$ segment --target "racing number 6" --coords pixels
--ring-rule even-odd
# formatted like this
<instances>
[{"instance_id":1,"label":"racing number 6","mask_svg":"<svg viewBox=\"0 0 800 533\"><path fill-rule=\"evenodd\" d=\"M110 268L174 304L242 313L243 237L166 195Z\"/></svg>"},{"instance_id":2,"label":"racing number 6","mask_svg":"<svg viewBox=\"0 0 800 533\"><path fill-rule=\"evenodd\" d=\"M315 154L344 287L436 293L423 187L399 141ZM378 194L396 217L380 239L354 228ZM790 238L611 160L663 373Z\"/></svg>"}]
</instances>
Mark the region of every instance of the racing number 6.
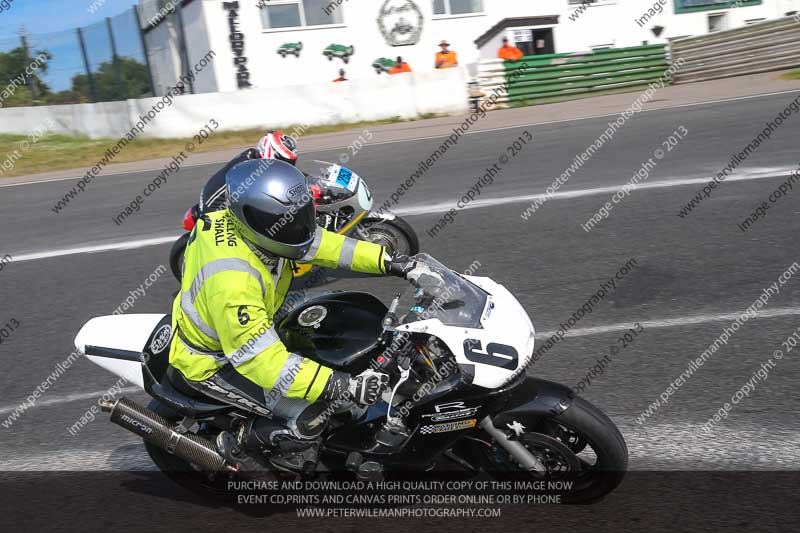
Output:
<instances>
[{"instance_id":1,"label":"racing number 6","mask_svg":"<svg viewBox=\"0 0 800 533\"><path fill-rule=\"evenodd\" d=\"M465 357L472 362L486 364L509 370L516 370L518 365L518 353L514 347L497 343L489 343L486 347L485 353L480 340L472 339L466 339L463 344Z\"/></svg>"},{"instance_id":2,"label":"racing number 6","mask_svg":"<svg viewBox=\"0 0 800 533\"><path fill-rule=\"evenodd\" d=\"M251 318L249 314L246 312L247 306L243 305L239 307L237 315L239 323L243 326L250 322Z\"/></svg>"}]
</instances>

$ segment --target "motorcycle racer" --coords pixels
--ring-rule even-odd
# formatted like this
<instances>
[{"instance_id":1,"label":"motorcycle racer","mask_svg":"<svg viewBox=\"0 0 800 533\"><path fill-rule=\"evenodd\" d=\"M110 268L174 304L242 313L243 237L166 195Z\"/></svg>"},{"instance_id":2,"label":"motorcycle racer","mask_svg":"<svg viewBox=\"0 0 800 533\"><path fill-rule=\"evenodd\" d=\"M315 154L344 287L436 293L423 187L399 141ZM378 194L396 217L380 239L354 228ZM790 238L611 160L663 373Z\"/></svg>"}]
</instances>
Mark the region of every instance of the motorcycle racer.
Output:
<instances>
[{"instance_id":1,"label":"motorcycle racer","mask_svg":"<svg viewBox=\"0 0 800 533\"><path fill-rule=\"evenodd\" d=\"M259 140L255 147L247 149L234 158L212 176L202 190L199 207L201 212L210 212L224 209L226 200L225 189L225 181L228 171L238 164L245 161L259 159L283 161L295 166L298 159L297 144L294 138L280 131L270 130Z\"/></svg>"},{"instance_id":2,"label":"motorcycle racer","mask_svg":"<svg viewBox=\"0 0 800 533\"><path fill-rule=\"evenodd\" d=\"M324 430L326 402L353 403L366 406L376 403L389 377L369 370L357 376L329 369L299 354L289 352L275 331L273 320L285 298L292 280L292 262L305 263L378 275L415 276L416 262L404 256L389 257L382 246L333 233L316 226L314 201L303 173L286 161L252 160L238 163L227 171L226 187L239 193L230 197L228 209L204 214L193 231L186 251L181 290L173 304L173 328L176 333L172 341L169 360L177 387L245 408L258 415L231 432L222 432L216 441L220 452L228 461L248 471L266 468L247 452L251 451L280 450L269 458L274 466L295 471L315 465L320 433Z\"/></svg>"}]
</instances>

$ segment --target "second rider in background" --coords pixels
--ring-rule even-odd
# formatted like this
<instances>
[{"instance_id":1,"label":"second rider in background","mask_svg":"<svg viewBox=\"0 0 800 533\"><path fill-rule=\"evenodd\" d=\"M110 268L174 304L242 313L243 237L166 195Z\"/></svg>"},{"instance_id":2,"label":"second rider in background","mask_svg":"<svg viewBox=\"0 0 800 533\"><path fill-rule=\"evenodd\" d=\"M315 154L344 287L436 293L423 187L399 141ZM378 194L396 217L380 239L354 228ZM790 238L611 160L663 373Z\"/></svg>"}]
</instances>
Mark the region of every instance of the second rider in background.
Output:
<instances>
[{"instance_id":1,"label":"second rider in background","mask_svg":"<svg viewBox=\"0 0 800 533\"><path fill-rule=\"evenodd\" d=\"M270 130L262 137L254 148L249 148L234 158L212 176L202 190L199 206L201 212L206 213L226 209L226 176L229 170L241 162L255 159L278 160L283 161L295 166L298 158L296 142L294 138L280 131L274 131Z\"/></svg>"}]
</instances>

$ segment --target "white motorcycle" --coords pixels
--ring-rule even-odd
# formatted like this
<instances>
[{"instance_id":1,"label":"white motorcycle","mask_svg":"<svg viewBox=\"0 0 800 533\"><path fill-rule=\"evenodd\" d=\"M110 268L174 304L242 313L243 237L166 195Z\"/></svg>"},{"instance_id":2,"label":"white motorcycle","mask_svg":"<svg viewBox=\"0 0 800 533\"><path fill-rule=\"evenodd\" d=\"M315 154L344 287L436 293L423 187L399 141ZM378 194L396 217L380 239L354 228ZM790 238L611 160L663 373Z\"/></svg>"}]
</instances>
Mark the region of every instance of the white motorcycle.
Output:
<instances>
[{"instance_id":1,"label":"white motorcycle","mask_svg":"<svg viewBox=\"0 0 800 533\"><path fill-rule=\"evenodd\" d=\"M487 277L461 276L424 253L414 257L427 272L413 280L414 290L402 297L399 293L388 309L373 295L355 292L335 292L304 302L285 316L277 329L287 348L335 369L357 374L371 367L392 377L381 401L368 409L345 408L334 412L325 432L314 477L335 473L357 479L386 479L416 471L445 476L455 470L468 475L489 475L495 479L570 480L562 501L588 501L603 497L619 484L628 465L626 442L612 421L592 404L574 395L568 387L527 375L534 348L535 329L524 308L506 288ZM213 443L218 433L256 415L239 403L228 404L179 389L168 361L171 327L168 315L124 315L91 319L74 341L89 360L145 389L154 399L147 409L125 398L101 404L113 422L142 437L154 463L169 476L190 488L211 489L216 482L240 475L221 457ZM254 456L269 468L271 450Z\"/></svg>"}]
</instances>

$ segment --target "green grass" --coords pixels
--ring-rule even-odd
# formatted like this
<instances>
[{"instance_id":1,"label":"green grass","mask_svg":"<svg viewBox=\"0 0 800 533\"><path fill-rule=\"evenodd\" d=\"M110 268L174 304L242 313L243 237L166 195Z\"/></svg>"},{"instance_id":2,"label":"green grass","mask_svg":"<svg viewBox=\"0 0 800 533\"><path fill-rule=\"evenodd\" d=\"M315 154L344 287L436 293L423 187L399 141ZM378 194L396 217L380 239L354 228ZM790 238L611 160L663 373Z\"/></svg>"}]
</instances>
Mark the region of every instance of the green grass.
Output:
<instances>
[{"instance_id":1,"label":"green grass","mask_svg":"<svg viewBox=\"0 0 800 533\"><path fill-rule=\"evenodd\" d=\"M782 74L779 78L785 80L800 80L800 70L793 70L795 71L790 71Z\"/></svg>"},{"instance_id":2,"label":"green grass","mask_svg":"<svg viewBox=\"0 0 800 533\"><path fill-rule=\"evenodd\" d=\"M119 139L90 139L85 137L56 134L42 136L36 143L31 144L28 136L18 135L0 135L0 178L32 174L41 172L70 169L87 169L96 164L108 148L117 143ZM171 157L183 150L187 142L194 139L161 139L137 138L124 148L114 159L113 163L119 163ZM230 148L253 146L264 133L266 129L255 129L215 133L201 144L195 152L205 152ZM405 121L398 117L385 120L307 127L289 125L279 129L289 134L300 133L299 137L386 125ZM298 142L302 149L302 139ZM420 118L433 118L428 115Z\"/></svg>"}]
</instances>

